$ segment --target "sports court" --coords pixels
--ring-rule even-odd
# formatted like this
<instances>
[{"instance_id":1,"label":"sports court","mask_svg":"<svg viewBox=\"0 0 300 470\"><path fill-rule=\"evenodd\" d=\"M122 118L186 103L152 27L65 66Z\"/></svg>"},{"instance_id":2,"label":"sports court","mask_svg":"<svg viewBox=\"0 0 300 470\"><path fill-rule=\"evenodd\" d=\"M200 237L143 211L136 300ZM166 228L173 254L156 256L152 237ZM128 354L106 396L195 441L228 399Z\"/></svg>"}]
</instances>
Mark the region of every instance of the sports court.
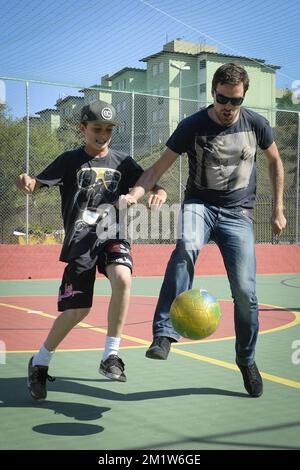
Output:
<instances>
[{"instance_id":1,"label":"sports court","mask_svg":"<svg viewBox=\"0 0 300 470\"><path fill-rule=\"evenodd\" d=\"M299 0L290 0L288 4L277 1L203 0L199 9L199 0L116 0L112 2L85 0L80 5L74 0L15 0L11 2L0 1L1 20L0 54L0 451L10 450L13 458L24 455L14 450L75 450L116 451L161 451L270 450L300 449L300 69ZM193 182L207 201L213 196L228 196L229 203L219 207L239 209L254 221L260 330L256 351L256 362L265 384L261 398L251 398L244 388L242 376L235 363L234 307L224 264L215 243L204 247L196 264L194 288L207 290L221 303L222 321L213 335L201 341L181 340L172 346L168 361L151 360L144 356L152 340L152 320L168 260L176 242L176 216L186 195L192 194ZM128 223L134 264L130 305L119 353L125 364L127 383L113 382L97 372L105 347L108 308L111 292L109 281L103 276L97 276L92 312L69 333L54 355L48 373L57 380L48 383L47 401L35 403L27 391L27 369L30 358L40 349L57 315L57 295L65 265L58 261L67 226L61 216L61 193L78 188L69 200L82 205L82 218L73 221L77 231L97 225L102 203L115 204L119 182L125 195L137 183L131 179L133 167L147 169L157 161L174 133L177 146L170 146L178 157L157 182L167 190L168 198L156 217L146 208L146 196ZM58 159L62 164L50 180L56 188L36 191L34 178ZM72 160L65 166L63 155L75 151L89 156L79 178ZM214 80L216 71L224 65L236 71L244 68L243 80ZM105 139L95 135L91 152L86 152L92 123L100 121L106 130ZM178 124L198 112L206 118L179 136ZM93 102L102 102L103 120L88 119ZM91 158L110 157L105 167L97 164L87 173ZM286 217L287 225L279 237L277 229ZM125 173L117 162L131 162ZM250 231L240 237L246 247L247 242ZM238 198L250 189L244 200ZM218 206L218 198L210 200ZM82 109L88 112L83 120ZM111 109L116 111L116 123ZM273 232L270 221L273 212Z\"/></svg>"},{"instance_id":2,"label":"sports court","mask_svg":"<svg viewBox=\"0 0 300 470\"><path fill-rule=\"evenodd\" d=\"M208 245L199 259L194 287L204 287L220 300L223 316L219 328L210 338L200 341L182 341L174 346L167 362L147 359L144 355L152 337L151 330L152 317L162 279L161 274L171 249L136 246L133 252L136 265L129 313L124 332L120 354L126 365L127 383L109 381L97 373L104 343L107 311L110 289L108 281L103 277L96 280L95 297L92 313L64 341L52 360L50 374L56 377L56 381L49 384L47 401L40 403L33 402L26 389L27 363L33 352L37 350L57 314L55 302L60 279L30 279L1 281L1 335L6 345L6 364L0 365L1 449L127 449L169 450L182 449L299 449L300 412L299 407L300 377L300 315L299 300L300 274L298 269L300 257L299 246L257 245L258 269L257 289L260 308L260 333L257 350L257 362L264 380L264 395L258 399L250 398L244 389L241 375L234 362L233 308L227 279L216 247ZM28 262L15 275L27 277L34 272L38 273L37 258L46 247L39 247ZM61 268L55 260L57 247L47 259L50 274ZM15 256L12 251L2 258L8 260ZM143 276L147 258L150 267Z\"/></svg>"}]
</instances>

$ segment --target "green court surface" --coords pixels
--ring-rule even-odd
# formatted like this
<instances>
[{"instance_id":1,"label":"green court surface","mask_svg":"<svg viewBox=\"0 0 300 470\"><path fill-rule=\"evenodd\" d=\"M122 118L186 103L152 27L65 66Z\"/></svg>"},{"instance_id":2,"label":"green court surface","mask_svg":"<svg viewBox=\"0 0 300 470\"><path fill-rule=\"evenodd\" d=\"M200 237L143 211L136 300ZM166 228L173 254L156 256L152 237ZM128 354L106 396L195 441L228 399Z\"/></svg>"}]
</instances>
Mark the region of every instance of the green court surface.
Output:
<instances>
[{"instance_id":1,"label":"green court surface","mask_svg":"<svg viewBox=\"0 0 300 470\"><path fill-rule=\"evenodd\" d=\"M50 383L47 401L40 403L33 402L26 389L27 364L34 346L17 352L15 348L2 352L0 367L0 449L53 449L140 450L263 449L300 449L300 304L299 300L300 274L279 275L257 276L257 290L261 313L268 316L268 325L259 336L256 360L264 379L264 395L257 399L250 398L244 389L241 375L234 363L234 338L230 334L206 341L182 342L172 346L172 352L166 362L145 359L145 352L151 338L151 320L155 302L162 280L158 277L133 278L133 303L128 315L127 328L137 328L129 341L124 340L120 354L126 365L127 383L109 381L98 373L105 335L100 328L106 325L106 307L94 313L100 319L96 323L87 317L86 321L99 344L99 351L95 346L61 349L54 355L49 373L56 377L56 382ZM54 306L59 280L29 281L0 282L0 301L4 313L11 321L0 327L0 340L15 338L16 346L32 326L35 310L30 310L32 295L43 302L43 296L52 302L37 312L40 330L32 328L32 342L36 333L46 335L49 319L45 314L55 315ZM219 299L229 302L231 298L227 278L220 276L204 276L195 279L194 287L203 287ZM110 291L107 279L97 279L95 292L96 298L109 295ZM232 316L224 312L222 322L232 323ZM146 314L140 310L139 295L143 300ZM25 306L15 310L17 304ZM283 320L289 314L290 321Z\"/></svg>"}]
</instances>

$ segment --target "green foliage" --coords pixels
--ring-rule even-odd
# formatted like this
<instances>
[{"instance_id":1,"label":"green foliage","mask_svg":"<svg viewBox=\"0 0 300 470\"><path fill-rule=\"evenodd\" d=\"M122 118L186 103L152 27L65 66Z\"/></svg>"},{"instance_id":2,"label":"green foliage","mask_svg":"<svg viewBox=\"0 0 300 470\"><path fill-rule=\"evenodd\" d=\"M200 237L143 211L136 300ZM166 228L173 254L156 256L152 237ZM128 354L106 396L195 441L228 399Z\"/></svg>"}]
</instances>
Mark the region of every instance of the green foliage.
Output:
<instances>
[{"instance_id":1,"label":"green foliage","mask_svg":"<svg viewBox=\"0 0 300 470\"><path fill-rule=\"evenodd\" d=\"M16 187L15 183L17 176L21 173L26 171L26 123L21 120L14 120L2 112L0 119L0 177L1 181L0 190L0 242L16 242L13 232L17 227L24 227L25 223L25 210L26 196ZM30 128L30 147L29 151L30 165L29 173L34 176L51 163L56 156L63 152L63 145L55 133L51 133L49 129L40 125L32 125ZM52 219L52 227L61 227L60 217L59 208L57 197L57 192L49 192L47 196L47 202L43 204L43 197L39 199L39 203L35 202L32 196L29 196L30 206L30 223L39 223L43 219L45 214L50 214L55 210L55 220Z\"/></svg>"},{"instance_id":2,"label":"green foliage","mask_svg":"<svg viewBox=\"0 0 300 470\"><path fill-rule=\"evenodd\" d=\"M277 99L277 108L283 110L300 111L300 104L294 104L292 98L293 98L293 94L292 90L287 90L287 91L282 97Z\"/></svg>"}]
</instances>

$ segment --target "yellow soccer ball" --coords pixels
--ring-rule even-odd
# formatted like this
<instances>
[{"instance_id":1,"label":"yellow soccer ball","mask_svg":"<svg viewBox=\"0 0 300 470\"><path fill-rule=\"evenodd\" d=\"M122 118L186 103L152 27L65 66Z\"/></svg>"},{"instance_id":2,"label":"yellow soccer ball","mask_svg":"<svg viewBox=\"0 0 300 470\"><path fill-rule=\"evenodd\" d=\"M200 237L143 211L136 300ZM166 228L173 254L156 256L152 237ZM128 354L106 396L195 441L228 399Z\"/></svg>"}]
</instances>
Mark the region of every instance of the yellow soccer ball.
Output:
<instances>
[{"instance_id":1,"label":"yellow soccer ball","mask_svg":"<svg viewBox=\"0 0 300 470\"><path fill-rule=\"evenodd\" d=\"M172 323L175 330L182 336L189 339L196 340L205 338L211 335L217 328L221 320L221 310L220 305L216 299L204 289L191 289L178 295L173 302L171 306L170 313Z\"/></svg>"}]
</instances>

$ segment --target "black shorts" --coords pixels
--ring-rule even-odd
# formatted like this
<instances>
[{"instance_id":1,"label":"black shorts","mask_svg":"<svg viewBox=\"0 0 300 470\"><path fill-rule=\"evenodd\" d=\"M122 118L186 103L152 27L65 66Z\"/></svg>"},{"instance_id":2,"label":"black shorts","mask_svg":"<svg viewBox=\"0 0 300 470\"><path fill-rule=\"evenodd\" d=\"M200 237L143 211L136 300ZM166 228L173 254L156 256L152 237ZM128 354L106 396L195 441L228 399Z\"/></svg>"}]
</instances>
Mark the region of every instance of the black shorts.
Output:
<instances>
[{"instance_id":1,"label":"black shorts","mask_svg":"<svg viewBox=\"0 0 300 470\"><path fill-rule=\"evenodd\" d=\"M103 273L106 277L106 267L110 264L118 264L126 266L132 271L132 261L130 245L126 240L111 240L102 245L95 257L91 258L90 253L85 253L77 259L72 261L66 266L59 291L58 302L58 310L63 311L76 308L90 308L92 305L94 284L96 276L96 267L99 273Z\"/></svg>"}]
</instances>

